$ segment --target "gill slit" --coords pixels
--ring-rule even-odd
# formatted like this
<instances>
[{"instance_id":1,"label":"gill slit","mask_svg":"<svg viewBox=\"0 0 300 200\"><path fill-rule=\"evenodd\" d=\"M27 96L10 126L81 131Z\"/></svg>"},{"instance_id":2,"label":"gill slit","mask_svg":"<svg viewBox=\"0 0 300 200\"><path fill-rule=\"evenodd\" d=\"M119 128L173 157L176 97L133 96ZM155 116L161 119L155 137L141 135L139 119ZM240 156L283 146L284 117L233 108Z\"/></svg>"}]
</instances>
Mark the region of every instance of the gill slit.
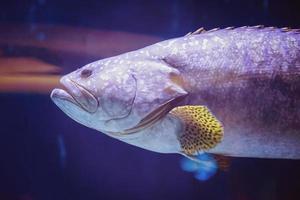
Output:
<instances>
[{"instance_id":1,"label":"gill slit","mask_svg":"<svg viewBox=\"0 0 300 200\"><path fill-rule=\"evenodd\" d=\"M97 103L97 107L99 106L99 102L97 98L93 95L91 91L88 90L88 89L72 80L73 79L69 79L79 90L82 89L90 95L95 99ZM85 108L78 102L77 98L76 98L72 95L73 94L69 92L72 97L81 108L87 112L92 114L95 112L91 112Z\"/></svg>"}]
</instances>

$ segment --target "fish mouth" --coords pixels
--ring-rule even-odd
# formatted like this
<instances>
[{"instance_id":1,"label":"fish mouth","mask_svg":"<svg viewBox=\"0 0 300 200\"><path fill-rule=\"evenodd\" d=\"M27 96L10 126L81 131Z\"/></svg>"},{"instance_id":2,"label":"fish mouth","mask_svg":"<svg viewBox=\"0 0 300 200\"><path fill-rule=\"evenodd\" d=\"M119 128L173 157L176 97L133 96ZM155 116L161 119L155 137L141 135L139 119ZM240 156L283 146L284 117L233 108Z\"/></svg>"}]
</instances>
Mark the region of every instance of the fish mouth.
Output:
<instances>
[{"instance_id":1,"label":"fish mouth","mask_svg":"<svg viewBox=\"0 0 300 200\"><path fill-rule=\"evenodd\" d=\"M65 89L59 89L57 88L52 91L51 96L52 99L55 103L57 99L70 102L71 103L81 108L87 112L91 113L95 113L97 111L99 103L97 99L91 92L81 85L70 79L66 78L63 77L60 81L64 88Z\"/></svg>"}]
</instances>

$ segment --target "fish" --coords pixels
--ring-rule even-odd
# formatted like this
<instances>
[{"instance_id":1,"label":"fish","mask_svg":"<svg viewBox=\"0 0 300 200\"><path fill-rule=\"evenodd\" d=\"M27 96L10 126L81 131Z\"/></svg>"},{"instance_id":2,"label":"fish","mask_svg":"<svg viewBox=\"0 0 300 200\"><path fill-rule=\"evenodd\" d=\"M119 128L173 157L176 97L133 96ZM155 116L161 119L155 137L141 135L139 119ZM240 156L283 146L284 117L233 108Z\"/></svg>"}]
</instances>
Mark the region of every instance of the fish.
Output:
<instances>
[{"instance_id":1,"label":"fish","mask_svg":"<svg viewBox=\"0 0 300 200\"><path fill-rule=\"evenodd\" d=\"M75 121L87 127L91 128L116 139L141 148L160 153L177 153L197 162L197 155L208 153L222 156L279 159L300 159L300 34L298 29L266 27L260 26L252 26L219 28L206 31L202 28L181 37L165 40L140 49L96 61L86 65L62 77L60 81L63 88L55 88L51 93L52 100L59 108Z\"/></svg>"}]
</instances>

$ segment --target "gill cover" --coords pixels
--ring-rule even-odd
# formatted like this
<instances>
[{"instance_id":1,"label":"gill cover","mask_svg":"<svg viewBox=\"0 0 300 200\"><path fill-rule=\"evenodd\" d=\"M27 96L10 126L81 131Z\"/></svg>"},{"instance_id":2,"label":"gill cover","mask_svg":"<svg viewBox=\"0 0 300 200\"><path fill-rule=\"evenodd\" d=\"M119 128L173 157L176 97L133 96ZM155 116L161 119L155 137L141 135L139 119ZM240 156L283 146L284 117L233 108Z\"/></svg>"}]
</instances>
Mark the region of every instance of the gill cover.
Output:
<instances>
[{"instance_id":1,"label":"gill cover","mask_svg":"<svg viewBox=\"0 0 300 200\"><path fill-rule=\"evenodd\" d=\"M188 93L187 83L181 76L178 70L166 64L163 60L159 61L149 60L144 61L138 61L133 64L133 77L135 77L137 88L135 97L134 102L132 107L131 116L133 120L138 119L135 125L118 133L115 133L115 135L126 135L135 133L151 126L164 117L175 107L183 103L184 100Z\"/></svg>"},{"instance_id":2,"label":"gill cover","mask_svg":"<svg viewBox=\"0 0 300 200\"><path fill-rule=\"evenodd\" d=\"M109 87L105 92L102 97L102 98L106 100L101 101L100 99L100 106L106 114L107 112L108 117L112 119L123 118L127 116L130 113L132 104L133 104L136 94L136 81L134 76L132 75L129 75L125 76L120 76L120 77L118 81L122 82L122 84L114 84L113 87Z\"/></svg>"}]
</instances>

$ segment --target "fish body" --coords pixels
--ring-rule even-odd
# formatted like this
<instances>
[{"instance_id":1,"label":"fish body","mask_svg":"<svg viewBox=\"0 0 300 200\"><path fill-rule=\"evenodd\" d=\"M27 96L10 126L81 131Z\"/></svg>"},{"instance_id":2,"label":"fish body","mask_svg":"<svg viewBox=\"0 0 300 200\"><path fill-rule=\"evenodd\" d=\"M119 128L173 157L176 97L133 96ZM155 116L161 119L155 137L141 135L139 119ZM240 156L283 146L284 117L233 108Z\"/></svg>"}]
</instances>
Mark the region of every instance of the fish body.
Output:
<instances>
[{"instance_id":1,"label":"fish body","mask_svg":"<svg viewBox=\"0 0 300 200\"><path fill-rule=\"evenodd\" d=\"M76 71L64 76L61 81L67 90L54 89L51 96L55 103L67 114L79 123L102 132L115 138L136 146L161 153L180 153L189 157L203 151L212 153L242 157L279 158L300 159L300 34L294 30L253 27L241 27L193 33L183 37L167 40L141 49L91 63Z\"/></svg>"}]
</instances>

